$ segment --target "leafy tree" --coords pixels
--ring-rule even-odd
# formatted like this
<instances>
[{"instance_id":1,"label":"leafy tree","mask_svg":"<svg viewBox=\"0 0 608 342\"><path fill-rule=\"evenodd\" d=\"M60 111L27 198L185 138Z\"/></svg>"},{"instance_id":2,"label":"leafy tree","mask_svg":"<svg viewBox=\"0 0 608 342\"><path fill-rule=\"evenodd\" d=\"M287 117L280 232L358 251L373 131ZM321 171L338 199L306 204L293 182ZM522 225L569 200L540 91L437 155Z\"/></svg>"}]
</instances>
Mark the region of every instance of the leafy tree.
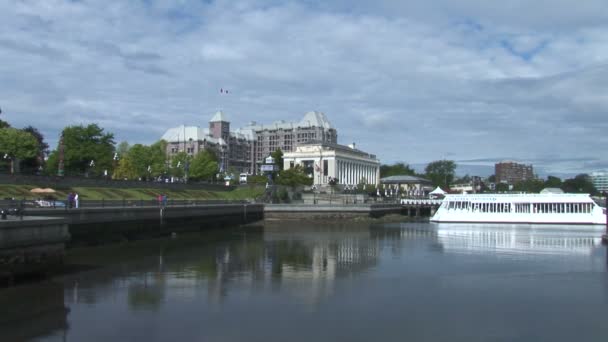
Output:
<instances>
[{"instance_id":1,"label":"leafy tree","mask_svg":"<svg viewBox=\"0 0 608 342\"><path fill-rule=\"evenodd\" d=\"M62 131L64 150L64 168L66 173L79 174L84 173L101 174L103 170L111 170L113 165L114 145L114 135L111 133L105 133L104 129L95 124L90 124L87 126L68 126Z\"/></svg>"},{"instance_id":2,"label":"leafy tree","mask_svg":"<svg viewBox=\"0 0 608 342\"><path fill-rule=\"evenodd\" d=\"M248 184L265 184L268 180L268 178L266 176L262 175L251 175L247 177L247 180Z\"/></svg>"},{"instance_id":3,"label":"leafy tree","mask_svg":"<svg viewBox=\"0 0 608 342\"><path fill-rule=\"evenodd\" d=\"M434 161L428 164L425 169L426 177L432 182L434 186L439 186L444 189L448 189L450 184L453 182L455 173L456 165L455 161L449 160L437 160L439 161Z\"/></svg>"},{"instance_id":4,"label":"leafy tree","mask_svg":"<svg viewBox=\"0 0 608 342\"><path fill-rule=\"evenodd\" d=\"M122 141L124 142L119 143L116 149L116 153L118 153L119 157L121 157L126 156L130 148L130 146L128 142L126 141Z\"/></svg>"},{"instance_id":5,"label":"leafy tree","mask_svg":"<svg viewBox=\"0 0 608 342\"><path fill-rule=\"evenodd\" d=\"M283 153L281 149L280 148L276 150L270 155L274 158L275 162L275 163L278 167L278 171L283 170L283 163L284 165L283 158Z\"/></svg>"},{"instance_id":6,"label":"leafy tree","mask_svg":"<svg viewBox=\"0 0 608 342\"><path fill-rule=\"evenodd\" d=\"M15 162L22 159L31 158L35 157L38 150L38 143L35 137L30 133L20 130L12 128L0 128L0 153L2 154L2 158L10 160L10 171L12 175L15 170Z\"/></svg>"},{"instance_id":7,"label":"leafy tree","mask_svg":"<svg viewBox=\"0 0 608 342\"><path fill-rule=\"evenodd\" d=\"M45 157L49 154L49 146L44 140L44 136L40 133L38 129L32 126L28 126L22 130L29 133L35 137L38 143L37 153L34 157L25 159L23 163L26 168L33 169L37 169L43 166Z\"/></svg>"},{"instance_id":8,"label":"leafy tree","mask_svg":"<svg viewBox=\"0 0 608 342\"><path fill-rule=\"evenodd\" d=\"M496 183L495 188L496 192L505 192L510 190L509 188L509 184L505 183Z\"/></svg>"},{"instance_id":9,"label":"leafy tree","mask_svg":"<svg viewBox=\"0 0 608 342\"><path fill-rule=\"evenodd\" d=\"M562 180L560 178L552 176L548 176L547 180L545 181L544 186L546 188L561 188L562 184Z\"/></svg>"},{"instance_id":10,"label":"leafy tree","mask_svg":"<svg viewBox=\"0 0 608 342\"><path fill-rule=\"evenodd\" d=\"M119 160L118 165L114 172L112 176L113 179L126 179L131 180L138 179L140 175L138 174L136 169L132 162L131 158L126 157Z\"/></svg>"},{"instance_id":11,"label":"leafy tree","mask_svg":"<svg viewBox=\"0 0 608 342\"><path fill-rule=\"evenodd\" d=\"M54 149L49 155L48 159L46 160L45 167L43 171L44 174L49 175L56 175L58 171L58 152Z\"/></svg>"},{"instance_id":12,"label":"leafy tree","mask_svg":"<svg viewBox=\"0 0 608 342\"><path fill-rule=\"evenodd\" d=\"M571 179L566 179L563 183L561 187L564 192L569 193L587 193L593 195L597 194L597 190L593 184L590 177L586 174L580 174Z\"/></svg>"},{"instance_id":13,"label":"leafy tree","mask_svg":"<svg viewBox=\"0 0 608 342\"><path fill-rule=\"evenodd\" d=\"M179 152L173 156L170 163L171 167L169 172L171 176L181 178L185 177L185 171L186 165L190 162L190 158L187 153L183 152Z\"/></svg>"},{"instance_id":14,"label":"leafy tree","mask_svg":"<svg viewBox=\"0 0 608 342\"><path fill-rule=\"evenodd\" d=\"M455 183L462 184L468 184L472 182L472 179L470 175L466 174L466 175L462 177L455 180Z\"/></svg>"},{"instance_id":15,"label":"leafy tree","mask_svg":"<svg viewBox=\"0 0 608 342\"><path fill-rule=\"evenodd\" d=\"M513 187L513 191L518 191L532 193L539 193L544 187L545 189L545 182L539 179L531 179L523 181L516 183Z\"/></svg>"},{"instance_id":16,"label":"leafy tree","mask_svg":"<svg viewBox=\"0 0 608 342\"><path fill-rule=\"evenodd\" d=\"M10 124L7 124L9 123L0 119L0 129L5 128L10 128ZM0 108L0 113L1 115L2 111Z\"/></svg>"},{"instance_id":17,"label":"leafy tree","mask_svg":"<svg viewBox=\"0 0 608 342\"><path fill-rule=\"evenodd\" d=\"M130 159L133 168L139 177L146 179L152 177L157 177L164 174L169 171L168 164L166 164L166 142L161 140L149 146L138 144L131 146L126 154L125 158Z\"/></svg>"},{"instance_id":18,"label":"leafy tree","mask_svg":"<svg viewBox=\"0 0 608 342\"><path fill-rule=\"evenodd\" d=\"M380 170L380 176L381 178L398 175L409 175L413 176L416 175L415 170L408 165L404 163L400 162L401 163L397 163L390 165L381 165Z\"/></svg>"},{"instance_id":19,"label":"leafy tree","mask_svg":"<svg viewBox=\"0 0 608 342\"><path fill-rule=\"evenodd\" d=\"M286 170L279 171L276 183L282 185L294 187L300 185L313 185L313 179L308 176L305 172L302 166L298 164L291 168Z\"/></svg>"},{"instance_id":20,"label":"leafy tree","mask_svg":"<svg viewBox=\"0 0 608 342\"><path fill-rule=\"evenodd\" d=\"M190 163L189 172L189 178L197 180L212 180L216 174L218 170L218 159L216 155L210 149L206 149L201 152L194 156L194 157Z\"/></svg>"}]
</instances>

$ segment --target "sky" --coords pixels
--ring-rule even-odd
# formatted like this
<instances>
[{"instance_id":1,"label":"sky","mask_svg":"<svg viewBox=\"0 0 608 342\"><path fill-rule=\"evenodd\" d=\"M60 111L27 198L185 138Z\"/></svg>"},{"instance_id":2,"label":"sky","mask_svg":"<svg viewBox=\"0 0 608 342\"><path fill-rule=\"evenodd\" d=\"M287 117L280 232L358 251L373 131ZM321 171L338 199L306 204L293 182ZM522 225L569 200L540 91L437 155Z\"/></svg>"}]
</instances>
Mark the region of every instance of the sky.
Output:
<instances>
[{"instance_id":1,"label":"sky","mask_svg":"<svg viewBox=\"0 0 608 342\"><path fill-rule=\"evenodd\" d=\"M503 1L469 0L386 1L332 0L321 1L223 0L115 0L0 0L0 117L15 127L36 126L54 148L64 126L94 123L115 134L116 141L148 144L158 140L168 128L183 124L205 127L215 111L222 109L235 129L252 121L269 124L276 120L297 121L311 109L324 112L338 132L339 144L356 143L359 149L376 154L383 163L403 162L420 165L439 159L450 159L471 170L491 170L496 161L509 160L532 164L539 174L571 175L608 168L608 0L519 0Z\"/></svg>"}]
</instances>

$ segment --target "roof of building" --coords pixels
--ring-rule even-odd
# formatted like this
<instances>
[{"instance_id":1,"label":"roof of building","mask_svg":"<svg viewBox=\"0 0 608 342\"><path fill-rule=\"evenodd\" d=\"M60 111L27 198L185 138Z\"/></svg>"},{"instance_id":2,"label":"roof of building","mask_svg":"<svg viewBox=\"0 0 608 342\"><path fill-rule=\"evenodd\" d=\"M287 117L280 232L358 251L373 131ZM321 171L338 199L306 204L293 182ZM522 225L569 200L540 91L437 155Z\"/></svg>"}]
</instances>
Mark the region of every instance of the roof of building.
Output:
<instances>
[{"instance_id":1,"label":"roof of building","mask_svg":"<svg viewBox=\"0 0 608 342\"><path fill-rule=\"evenodd\" d=\"M303 118L297 123L291 122L287 122L283 120L279 120L267 125L259 124L256 122L252 122L248 125L242 128L247 129L254 131L271 130L278 130L280 129L285 130L297 128L310 127L319 127L325 129L332 129L331 123L330 123L325 114L321 112L312 111L305 114Z\"/></svg>"},{"instance_id":2,"label":"roof of building","mask_svg":"<svg viewBox=\"0 0 608 342\"><path fill-rule=\"evenodd\" d=\"M255 140L255 133L252 129L246 128L240 128L231 133L231 135L251 141Z\"/></svg>"},{"instance_id":3,"label":"roof of building","mask_svg":"<svg viewBox=\"0 0 608 342\"><path fill-rule=\"evenodd\" d=\"M170 128L165 132L161 138L162 139L168 142L176 142L192 140L196 141L205 139L209 133L207 129L201 128L197 126L189 126L181 125L177 127Z\"/></svg>"},{"instance_id":4,"label":"roof of building","mask_svg":"<svg viewBox=\"0 0 608 342\"><path fill-rule=\"evenodd\" d=\"M180 142L191 141L201 141L205 140L215 144L225 145L226 143L222 138L216 139L209 135L209 130L205 128L201 128L197 126L189 126L181 125L176 127L170 128L164 133L161 139L171 143Z\"/></svg>"},{"instance_id":5,"label":"roof of building","mask_svg":"<svg viewBox=\"0 0 608 342\"><path fill-rule=\"evenodd\" d=\"M425 178L408 175L394 175L396 176L391 176L383 178L380 179L380 182L384 184L430 184L431 182Z\"/></svg>"},{"instance_id":6,"label":"roof of building","mask_svg":"<svg viewBox=\"0 0 608 342\"><path fill-rule=\"evenodd\" d=\"M376 155L368 153L358 149L348 146L335 143L328 142L324 142L317 140L312 140L299 144L299 146L319 145L325 147L336 150L356 154L370 158L376 159Z\"/></svg>"},{"instance_id":7,"label":"roof of building","mask_svg":"<svg viewBox=\"0 0 608 342\"><path fill-rule=\"evenodd\" d=\"M299 127L321 127L325 129L329 129L332 128L331 124L323 112L312 111L305 114L301 121L296 125Z\"/></svg>"},{"instance_id":8,"label":"roof of building","mask_svg":"<svg viewBox=\"0 0 608 342\"><path fill-rule=\"evenodd\" d=\"M222 112L224 111L217 111L212 118L211 118L209 122L221 122L219 121L225 122L229 122L226 115Z\"/></svg>"},{"instance_id":9,"label":"roof of building","mask_svg":"<svg viewBox=\"0 0 608 342\"><path fill-rule=\"evenodd\" d=\"M539 192L542 194L562 194L565 192L560 188L545 188Z\"/></svg>"}]
</instances>

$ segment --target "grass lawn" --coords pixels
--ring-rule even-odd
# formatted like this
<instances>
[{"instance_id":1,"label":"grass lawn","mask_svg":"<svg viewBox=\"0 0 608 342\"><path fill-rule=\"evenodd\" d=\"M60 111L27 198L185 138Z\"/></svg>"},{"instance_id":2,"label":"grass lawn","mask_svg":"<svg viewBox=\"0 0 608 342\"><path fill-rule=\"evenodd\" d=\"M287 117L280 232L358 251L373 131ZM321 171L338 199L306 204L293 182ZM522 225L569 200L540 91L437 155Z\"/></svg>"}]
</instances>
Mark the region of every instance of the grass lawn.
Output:
<instances>
[{"instance_id":1,"label":"grass lawn","mask_svg":"<svg viewBox=\"0 0 608 342\"><path fill-rule=\"evenodd\" d=\"M57 191L51 195L60 200L66 199L69 192L77 192L82 199L99 200L103 199L110 200L115 200L126 199L135 200L144 199L142 200L155 199L160 192L165 194L171 199L214 199L237 200L252 199L261 195L264 191L264 186L246 185L248 186L240 186L233 190L229 191L211 191L194 189L180 190L145 188L112 188L90 187L54 188ZM28 185L12 185L0 184L0 200L9 197L19 199L34 199L45 196L40 194L31 193L30 190L37 187Z\"/></svg>"}]
</instances>

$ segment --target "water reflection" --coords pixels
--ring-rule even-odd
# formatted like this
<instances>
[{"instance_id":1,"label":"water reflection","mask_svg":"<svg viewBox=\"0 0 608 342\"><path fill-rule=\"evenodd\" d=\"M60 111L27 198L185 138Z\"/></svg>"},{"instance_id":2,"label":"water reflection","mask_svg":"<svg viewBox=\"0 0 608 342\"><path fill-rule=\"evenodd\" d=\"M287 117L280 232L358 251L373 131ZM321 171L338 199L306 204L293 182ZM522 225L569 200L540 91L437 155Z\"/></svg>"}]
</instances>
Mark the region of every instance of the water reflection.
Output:
<instances>
[{"instance_id":1,"label":"water reflection","mask_svg":"<svg viewBox=\"0 0 608 342\"><path fill-rule=\"evenodd\" d=\"M51 314L56 321L54 330L42 325L31 330L42 336L57 337L57 332L67 329L67 306L72 310L68 317L70 324L67 340L104 340L95 336L110 337L92 318L101 315L108 318L110 325L125 321L135 325L128 335L130 339L161 340L174 337L162 331L146 331L145 317L162 317L172 332L187 340L202 336L192 332L206 320L217 319L204 326L219 335L226 334L232 320L255 320L269 314L276 319L283 314L310 320L312 316L299 315L337 310L345 317L363 315L370 322L378 312L349 311L353 302L362 301L372 306L389 307L398 304L391 297L399 298L423 318L429 307L444 307L446 301L458 301L451 291L460 291L474 307L476 298L485 288L494 288L499 294L502 286L509 289L499 303L510 303L511 288L519 286L521 280L512 276L526 274L539 283L538 289L547 287L547 272L605 272L608 255L600 240L601 230L590 227L570 227L532 226L407 223L385 224L333 224L315 225L303 222L271 223L258 227L248 227L180 236L176 239L133 243L126 246L110 246L73 252L69 260L99 267L57 279L53 283L60 293L51 294L53 306L66 311ZM589 275L581 286L605 295L605 281ZM431 320L451 319L455 313L444 308ZM47 285L22 290L20 297L27 302L30 294ZM10 336L21 336L21 330L8 326ZM507 279L486 277L489 274L507 275ZM248 329L265 335L252 326ZM25 308L31 315L36 309ZM126 338L118 332L113 337ZM397 305L398 313L405 308ZM536 291L532 285L526 291ZM182 324L189 328L181 331Z\"/></svg>"},{"instance_id":2,"label":"water reflection","mask_svg":"<svg viewBox=\"0 0 608 342\"><path fill-rule=\"evenodd\" d=\"M567 228L556 226L524 225L486 225L478 224L474 225L458 224L436 224L435 228L438 241L443 245L446 250L455 251L480 253L495 252L499 253L552 254L560 255L571 254L589 254L597 247L601 246L601 230L593 226L571 226Z\"/></svg>"},{"instance_id":3,"label":"water reflection","mask_svg":"<svg viewBox=\"0 0 608 342\"><path fill-rule=\"evenodd\" d=\"M69 310L64 303L64 288L61 284L53 282L46 282L33 286L29 285L5 289L0 289L0 341L23 341L43 336L58 336L63 338L68 328L67 318Z\"/></svg>"}]
</instances>

